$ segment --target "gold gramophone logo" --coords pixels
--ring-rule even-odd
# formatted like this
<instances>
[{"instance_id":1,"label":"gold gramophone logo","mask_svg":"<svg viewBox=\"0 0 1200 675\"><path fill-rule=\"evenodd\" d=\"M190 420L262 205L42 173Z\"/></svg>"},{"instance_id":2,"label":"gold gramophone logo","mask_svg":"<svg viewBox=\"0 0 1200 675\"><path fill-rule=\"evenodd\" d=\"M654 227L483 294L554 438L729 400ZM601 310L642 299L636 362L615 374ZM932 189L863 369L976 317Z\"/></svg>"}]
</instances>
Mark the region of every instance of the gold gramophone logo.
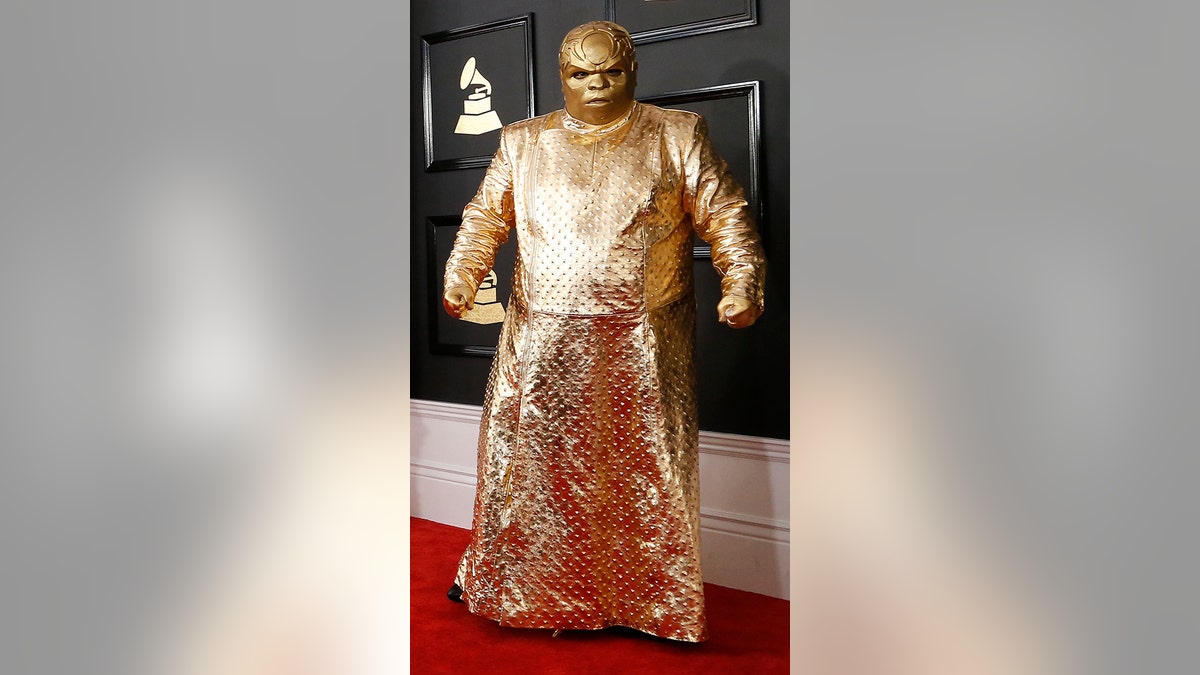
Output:
<instances>
[{"instance_id":1,"label":"gold gramophone logo","mask_svg":"<svg viewBox=\"0 0 1200 675\"><path fill-rule=\"evenodd\" d=\"M463 320L479 324L487 324L502 323L505 316L505 310L503 306L498 300L497 286L498 278L494 270L489 270L479 287L476 295L473 308L464 314L461 318Z\"/></svg>"},{"instance_id":2,"label":"gold gramophone logo","mask_svg":"<svg viewBox=\"0 0 1200 675\"><path fill-rule=\"evenodd\" d=\"M491 106L491 84L478 70L474 56L468 58L461 73L459 87L464 90L470 90L464 102L464 112L460 116L455 130L455 134L478 135L501 128L502 124L496 112Z\"/></svg>"}]
</instances>

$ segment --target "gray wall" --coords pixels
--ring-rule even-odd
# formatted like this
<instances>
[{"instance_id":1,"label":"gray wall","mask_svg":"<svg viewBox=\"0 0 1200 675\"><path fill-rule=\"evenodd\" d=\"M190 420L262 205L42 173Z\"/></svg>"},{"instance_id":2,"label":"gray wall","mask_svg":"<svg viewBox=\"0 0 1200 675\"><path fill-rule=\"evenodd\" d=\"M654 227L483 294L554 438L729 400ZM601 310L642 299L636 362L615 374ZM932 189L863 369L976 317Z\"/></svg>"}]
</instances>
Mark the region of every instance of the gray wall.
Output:
<instances>
[{"instance_id":1,"label":"gray wall","mask_svg":"<svg viewBox=\"0 0 1200 675\"><path fill-rule=\"evenodd\" d=\"M404 370L407 362L407 6L403 3L278 1L273 0L42 2L18 0L0 5L0 455L0 617L0 671L10 674L133 673L132 654L168 599L178 597L180 573L207 553L201 534L227 517L237 523L266 451L249 430L268 408L298 394L303 380L372 358L377 369Z\"/></svg>"},{"instance_id":2,"label":"gray wall","mask_svg":"<svg viewBox=\"0 0 1200 675\"><path fill-rule=\"evenodd\" d=\"M833 319L866 329L874 340L918 355L925 379L939 391L933 414L955 437L944 460L966 478L958 488L967 506L988 513L994 527L982 531L1002 555L1017 555L1041 584L1036 595L1069 615L1086 658L1082 673L1189 672L1181 666L1197 604L1195 519L1197 286L1198 115L1196 9L1183 3L1051 2L963 3L919 0L905 3L808 3L795 11L792 120L794 165L793 336L800 340Z\"/></svg>"},{"instance_id":3,"label":"gray wall","mask_svg":"<svg viewBox=\"0 0 1200 675\"><path fill-rule=\"evenodd\" d=\"M770 438L788 438L788 363L790 207L788 192L788 4L760 1L759 25L639 46L638 96L753 80L762 81L762 115L764 224L769 270L766 292L767 313L750 330L732 331L715 321L715 304L720 299L716 273L706 264L698 269L699 322L697 337L700 428ZM490 358L431 354L429 347L429 299L438 295L429 291L430 271L421 252L426 251L425 217L459 214L482 180L484 168L424 173L420 152L409 158L412 171L413 262L410 279L412 294L412 397L481 405ZM562 108L562 96L557 71L557 49L565 33L577 24L604 17L604 0L472 2L468 0L413 2L412 47L413 111L420 111L420 36L533 12L536 115ZM422 148L421 119L412 120L412 148Z\"/></svg>"}]
</instances>

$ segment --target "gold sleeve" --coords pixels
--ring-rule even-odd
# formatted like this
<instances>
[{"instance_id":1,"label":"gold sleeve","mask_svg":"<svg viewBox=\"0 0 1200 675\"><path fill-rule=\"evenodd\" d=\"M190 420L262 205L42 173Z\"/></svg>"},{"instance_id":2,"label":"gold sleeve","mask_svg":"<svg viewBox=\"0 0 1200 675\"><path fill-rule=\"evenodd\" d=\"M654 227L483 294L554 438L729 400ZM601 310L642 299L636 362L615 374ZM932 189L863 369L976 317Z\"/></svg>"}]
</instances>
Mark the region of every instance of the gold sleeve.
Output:
<instances>
[{"instance_id":1,"label":"gold sleeve","mask_svg":"<svg viewBox=\"0 0 1200 675\"><path fill-rule=\"evenodd\" d=\"M498 249L507 239L514 220L512 165L507 147L507 133L502 132L499 147L477 192L463 210L461 224L445 269L444 288L465 284L474 293L494 263Z\"/></svg>"},{"instance_id":2,"label":"gold sleeve","mask_svg":"<svg viewBox=\"0 0 1200 675\"><path fill-rule=\"evenodd\" d=\"M722 297L742 297L752 302L761 314L764 307L763 293L766 261L760 238L742 188L733 177L727 165L715 152L708 137L706 123L701 117L695 125L692 142L686 156L684 168L686 177L685 204L692 214L695 229L700 238L711 246L713 265L721 275Z\"/></svg>"}]
</instances>

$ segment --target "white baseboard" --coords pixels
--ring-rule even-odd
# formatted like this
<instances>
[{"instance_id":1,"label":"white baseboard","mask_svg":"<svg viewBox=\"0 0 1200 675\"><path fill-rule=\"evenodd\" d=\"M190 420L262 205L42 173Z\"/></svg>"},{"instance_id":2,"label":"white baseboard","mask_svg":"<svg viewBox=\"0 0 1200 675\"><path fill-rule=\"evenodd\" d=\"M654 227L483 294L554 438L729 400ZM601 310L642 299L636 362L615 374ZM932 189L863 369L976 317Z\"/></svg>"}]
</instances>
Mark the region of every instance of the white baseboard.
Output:
<instances>
[{"instance_id":1,"label":"white baseboard","mask_svg":"<svg viewBox=\"0 0 1200 675\"><path fill-rule=\"evenodd\" d=\"M789 591L789 441L707 432L700 432L702 560L706 582L786 599ZM432 401L412 400L410 409L411 447L411 512L414 516L462 528L470 528L476 479L477 438L481 407Z\"/></svg>"}]
</instances>

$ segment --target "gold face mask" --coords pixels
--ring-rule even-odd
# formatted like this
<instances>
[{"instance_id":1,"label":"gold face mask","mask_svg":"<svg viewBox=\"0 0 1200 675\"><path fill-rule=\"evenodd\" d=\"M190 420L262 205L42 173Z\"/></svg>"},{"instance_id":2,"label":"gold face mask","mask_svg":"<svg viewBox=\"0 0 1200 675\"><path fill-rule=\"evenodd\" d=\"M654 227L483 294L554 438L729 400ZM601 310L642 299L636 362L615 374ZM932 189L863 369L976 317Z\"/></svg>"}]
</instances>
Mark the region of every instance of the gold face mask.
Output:
<instances>
[{"instance_id":1,"label":"gold face mask","mask_svg":"<svg viewBox=\"0 0 1200 675\"><path fill-rule=\"evenodd\" d=\"M633 104L636 81L636 63L632 41L622 27L606 22L594 22L577 27L568 33L560 50L560 74L566 109L571 116L592 125L602 125L614 121L626 113Z\"/></svg>"}]
</instances>

